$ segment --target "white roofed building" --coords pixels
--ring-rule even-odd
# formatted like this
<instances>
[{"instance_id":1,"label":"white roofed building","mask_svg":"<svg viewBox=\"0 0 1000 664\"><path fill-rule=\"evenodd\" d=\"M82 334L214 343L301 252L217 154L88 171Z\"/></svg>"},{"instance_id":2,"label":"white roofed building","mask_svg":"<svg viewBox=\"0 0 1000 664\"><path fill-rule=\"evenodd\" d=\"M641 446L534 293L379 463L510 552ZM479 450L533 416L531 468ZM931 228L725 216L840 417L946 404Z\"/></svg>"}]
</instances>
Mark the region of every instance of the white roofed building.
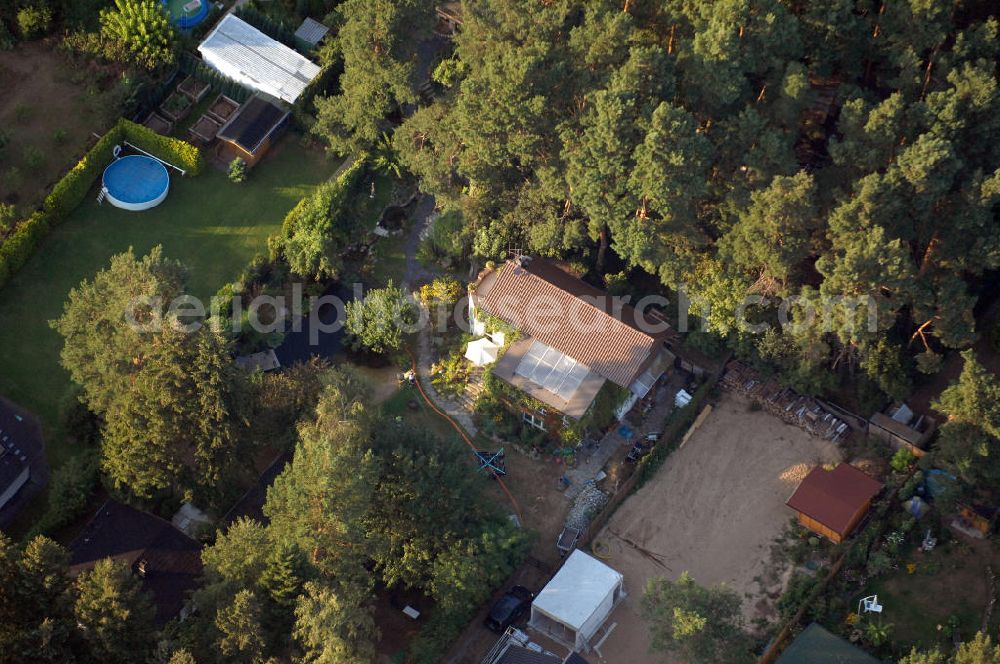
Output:
<instances>
[{"instance_id":1,"label":"white roofed building","mask_svg":"<svg viewBox=\"0 0 1000 664\"><path fill-rule=\"evenodd\" d=\"M603 625L615 607L625 596L622 574L595 558L577 549L573 551L557 573L535 598L532 604L529 627L574 650L589 651L591 639Z\"/></svg>"},{"instance_id":2,"label":"white roofed building","mask_svg":"<svg viewBox=\"0 0 1000 664\"><path fill-rule=\"evenodd\" d=\"M321 68L296 51L279 42L232 14L227 14L208 35L198 48L204 62L225 76L253 89L289 103L294 103L308 85L319 73Z\"/></svg>"}]
</instances>

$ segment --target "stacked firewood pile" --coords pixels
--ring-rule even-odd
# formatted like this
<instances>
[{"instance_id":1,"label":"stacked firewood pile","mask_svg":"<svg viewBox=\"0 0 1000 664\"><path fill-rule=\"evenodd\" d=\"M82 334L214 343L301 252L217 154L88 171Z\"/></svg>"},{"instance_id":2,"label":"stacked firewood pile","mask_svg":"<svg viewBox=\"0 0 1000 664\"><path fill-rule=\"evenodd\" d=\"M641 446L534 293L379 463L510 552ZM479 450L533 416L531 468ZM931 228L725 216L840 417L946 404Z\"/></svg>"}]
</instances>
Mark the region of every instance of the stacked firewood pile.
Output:
<instances>
[{"instance_id":1,"label":"stacked firewood pile","mask_svg":"<svg viewBox=\"0 0 1000 664\"><path fill-rule=\"evenodd\" d=\"M720 384L723 388L743 395L759 404L762 409L778 417L788 423L799 427L814 435L839 444L852 433L848 423L825 408L821 404L811 397L800 395L794 390L763 378L754 370L741 362L734 360L728 363Z\"/></svg>"}]
</instances>

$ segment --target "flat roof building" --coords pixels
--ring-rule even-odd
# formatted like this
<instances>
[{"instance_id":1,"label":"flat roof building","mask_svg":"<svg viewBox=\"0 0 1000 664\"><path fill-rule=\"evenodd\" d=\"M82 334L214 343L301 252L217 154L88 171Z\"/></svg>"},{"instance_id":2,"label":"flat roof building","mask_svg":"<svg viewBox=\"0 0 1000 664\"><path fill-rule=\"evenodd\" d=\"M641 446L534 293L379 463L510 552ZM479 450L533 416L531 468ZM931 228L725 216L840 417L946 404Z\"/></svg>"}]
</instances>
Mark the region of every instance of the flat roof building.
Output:
<instances>
[{"instance_id":1,"label":"flat roof building","mask_svg":"<svg viewBox=\"0 0 1000 664\"><path fill-rule=\"evenodd\" d=\"M588 651L591 639L603 625L617 604L625 597L623 575L595 558L577 549L572 552L556 574L535 598L532 604L529 627L574 650Z\"/></svg>"},{"instance_id":2,"label":"flat roof building","mask_svg":"<svg viewBox=\"0 0 1000 664\"><path fill-rule=\"evenodd\" d=\"M205 63L225 76L253 89L289 103L294 103L310 83L319 73L321 68L291 48L275 40L231 13L221 20L200 45L198 49Z\"/></svg>"}]
</instances>

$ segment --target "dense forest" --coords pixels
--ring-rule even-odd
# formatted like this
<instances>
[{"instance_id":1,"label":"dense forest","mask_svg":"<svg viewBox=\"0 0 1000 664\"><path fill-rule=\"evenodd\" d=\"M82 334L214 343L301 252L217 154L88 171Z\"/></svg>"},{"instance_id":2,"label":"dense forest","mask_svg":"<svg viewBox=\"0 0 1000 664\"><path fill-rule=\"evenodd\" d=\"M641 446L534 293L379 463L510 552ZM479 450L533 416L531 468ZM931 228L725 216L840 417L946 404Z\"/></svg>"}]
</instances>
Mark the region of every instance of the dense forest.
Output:
<instances>
[{"instance_id":1,"label":"dense forest","mask_svg":"<svg viewBox=\"0 0 1000 664\"><path fill-rule=\"evenodd\" d=\"M414 111L414 29L429 19L429 2L342 2L339 44L346 66L339 95L319 100L319 131L335 149L370 147L388 127L403 162L446 209L462 214L461 238L466 257L501 260L511 249L571 260L597 278L624 277L637 284L645 271L672 291L683 287L710 335L695 335L700 341L723 340L746 356L778 369L794 386L814 393L835 388L840 377L866 378L888 396L905 397L916 372L935 373L946 349L967 346L977 335L972 312L1000 261L1000 229L995 222L1000 172L997 22L988 2L840 0L830 2L751 0L641 2L630 0L462 3L463 20L451 53L432 72L442 94ZM782 305L794 324L751 335L740 320L775 321Z\"/></svg>"}]
</instances>

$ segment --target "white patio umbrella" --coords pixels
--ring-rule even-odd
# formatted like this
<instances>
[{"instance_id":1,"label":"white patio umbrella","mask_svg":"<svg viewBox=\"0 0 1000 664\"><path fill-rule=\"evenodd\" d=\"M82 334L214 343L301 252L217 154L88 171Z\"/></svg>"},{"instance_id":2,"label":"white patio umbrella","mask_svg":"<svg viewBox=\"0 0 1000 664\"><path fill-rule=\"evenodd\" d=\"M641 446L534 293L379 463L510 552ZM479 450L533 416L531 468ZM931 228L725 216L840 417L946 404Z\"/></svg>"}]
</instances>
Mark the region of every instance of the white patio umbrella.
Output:
<instances>
[{"instance_id":1,"label":"white patio umbrella","mask_svg":"<svg viewBox=\"0 0 1000 664\"><path fill-rule=\"evenodd\" d=\"M470 362L477 366L484 366L496 361L500 346L493 342L486 337L469 342L465 356Z\"/></svg>"}]
</instances>

